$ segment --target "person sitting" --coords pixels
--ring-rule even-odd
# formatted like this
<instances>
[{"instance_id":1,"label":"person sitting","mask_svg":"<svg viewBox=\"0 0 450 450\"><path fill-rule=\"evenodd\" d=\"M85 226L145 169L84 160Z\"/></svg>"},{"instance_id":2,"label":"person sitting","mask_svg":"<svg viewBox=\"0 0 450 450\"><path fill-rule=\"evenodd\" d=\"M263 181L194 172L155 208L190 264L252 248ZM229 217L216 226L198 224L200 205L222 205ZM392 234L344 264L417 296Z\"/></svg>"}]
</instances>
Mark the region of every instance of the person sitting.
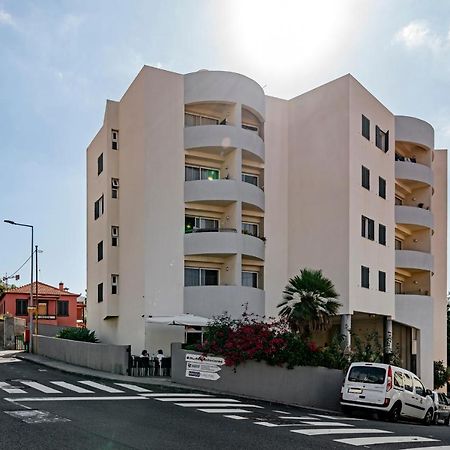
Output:
<instances>
[{"instance_id":1,"label":"person sitting","mask_svg":"<svg viewBox=\"0 0 450 450\"><path fill-rule=\"evenodd\" d=\"M161 360L165 357L163 353L163 350L159 349L156 356L155 356L158 360L159 365L161 365Z\"/></svg>"},{"instance_id":2,"label":"person sitting","mask_svg":"<svg viewBox=\"0 0 450 450\"><path fill-rule=\"evenodd\" d=\"M143 358L149 358L149 354L147 350L144 349L141 354L140 356Z\"/></svg>"}]
</instances>

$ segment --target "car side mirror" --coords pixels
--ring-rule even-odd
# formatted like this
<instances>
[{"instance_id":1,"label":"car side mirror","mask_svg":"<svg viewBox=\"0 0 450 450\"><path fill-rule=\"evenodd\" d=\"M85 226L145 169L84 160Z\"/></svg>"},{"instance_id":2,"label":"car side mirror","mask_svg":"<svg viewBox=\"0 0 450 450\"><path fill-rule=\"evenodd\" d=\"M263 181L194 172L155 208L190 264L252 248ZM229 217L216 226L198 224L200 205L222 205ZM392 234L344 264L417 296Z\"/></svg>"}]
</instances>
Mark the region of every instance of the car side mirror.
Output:
<instances>
[{"instance_id":1,"label":"car side mirror","mask_svg":"<svg viewBox=\"0 0 450 450\"><path fill-rule=\"evenodd\" d=\"M424 395L425 396L432 396L432 391L430 389L426 389Z\"/></svg>"}]
</instances>

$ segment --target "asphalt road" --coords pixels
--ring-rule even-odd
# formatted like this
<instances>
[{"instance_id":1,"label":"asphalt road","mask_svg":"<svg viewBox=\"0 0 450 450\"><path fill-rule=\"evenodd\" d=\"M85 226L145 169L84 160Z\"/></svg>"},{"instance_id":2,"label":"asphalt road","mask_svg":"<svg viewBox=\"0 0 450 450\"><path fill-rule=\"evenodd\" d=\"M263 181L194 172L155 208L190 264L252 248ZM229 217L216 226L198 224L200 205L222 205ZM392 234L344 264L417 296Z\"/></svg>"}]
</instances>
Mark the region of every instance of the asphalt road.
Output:
<instances>
[{"instance_id":1,"label":"asphalt road","mask_svg":"<svg viewBox=\"0 0 450 450\"><path fill-rule=\"evenodd\" d=\"M171 389L155 386L148 387L138 383L118 384L110 380L102 380L64 373L25 361L0 358L0 450L115 449L342 449L362 448L393 449L433 448L450 450L450 427L442 425L430 426L405 422L394 424L366 417L352 418L324 413L303 408L296 408L222 395L209 395L196 390Z\"/></svg>"}]
</instances>

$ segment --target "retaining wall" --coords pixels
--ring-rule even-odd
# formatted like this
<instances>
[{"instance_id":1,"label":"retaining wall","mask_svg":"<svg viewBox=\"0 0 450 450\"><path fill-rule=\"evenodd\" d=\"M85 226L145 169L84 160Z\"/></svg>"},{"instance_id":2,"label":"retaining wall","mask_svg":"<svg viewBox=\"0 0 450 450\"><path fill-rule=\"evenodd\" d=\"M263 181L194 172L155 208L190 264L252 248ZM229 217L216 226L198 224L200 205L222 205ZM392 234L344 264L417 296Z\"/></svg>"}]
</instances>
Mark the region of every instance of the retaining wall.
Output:
<instances>
[{"instance_id":1,"label":"retaining wall","mask_svg":"<svg viewBox=\"0 0 450 450\"><path fill-rule=\"evenodd\" d=\"M338 370L321 367L296 367L291 370L281 367L270 366L263 362L249 361L238 366L235 373L233 368L222 366L218 374L220 378L216 381L186 377L186 363L185 358L186 354L201 354L196 352L181 350L181 344L172 344L172 380L190 386L210 389L229 394L242 395L263 400L287 404L292 404L336 411L340 410L339 401L341 388L344 377L344 372Z\"/></svg>"},{"instance_id":2,"label":"retaining wall","mask_svg":"<svg viewBox=\"0 0 450 450\"><path fill-rule=\"evenodd\" d=\"M131 346L127 345L111 345L107 344L83 342L37 335L34 341L34 353L53 359L79 366L90 368L96 370L113 373L127 375L128 365L131 350Z\"/></svg>"}]
</instances>

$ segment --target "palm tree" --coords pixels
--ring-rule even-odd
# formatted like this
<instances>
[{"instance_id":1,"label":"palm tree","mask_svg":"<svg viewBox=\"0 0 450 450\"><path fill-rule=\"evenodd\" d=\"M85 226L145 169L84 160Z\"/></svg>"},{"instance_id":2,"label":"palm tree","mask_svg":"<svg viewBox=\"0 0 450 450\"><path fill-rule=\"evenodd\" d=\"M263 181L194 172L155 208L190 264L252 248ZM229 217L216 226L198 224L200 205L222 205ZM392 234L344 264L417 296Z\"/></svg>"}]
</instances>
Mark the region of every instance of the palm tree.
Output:
<instances>
[{"instance_id":1,"label":"palm tree","mask_svg":"<svg viewBox=\"0 0 450 450\"><path fill-rule=\"evenodd\" d=\"M300 271L300 275L295 276L289 280L289 283L283 292L283 301L277 306L282 309L278 312L280 316L287 319L292 330L301 334L303 338L307 338L311 336L312 331L322 331L327 329L330 324L330 318L337 314L341 304L336 300L339 296L330 280L323 276L322 271L305 268Z\"/></svg>"}]
</instances>

